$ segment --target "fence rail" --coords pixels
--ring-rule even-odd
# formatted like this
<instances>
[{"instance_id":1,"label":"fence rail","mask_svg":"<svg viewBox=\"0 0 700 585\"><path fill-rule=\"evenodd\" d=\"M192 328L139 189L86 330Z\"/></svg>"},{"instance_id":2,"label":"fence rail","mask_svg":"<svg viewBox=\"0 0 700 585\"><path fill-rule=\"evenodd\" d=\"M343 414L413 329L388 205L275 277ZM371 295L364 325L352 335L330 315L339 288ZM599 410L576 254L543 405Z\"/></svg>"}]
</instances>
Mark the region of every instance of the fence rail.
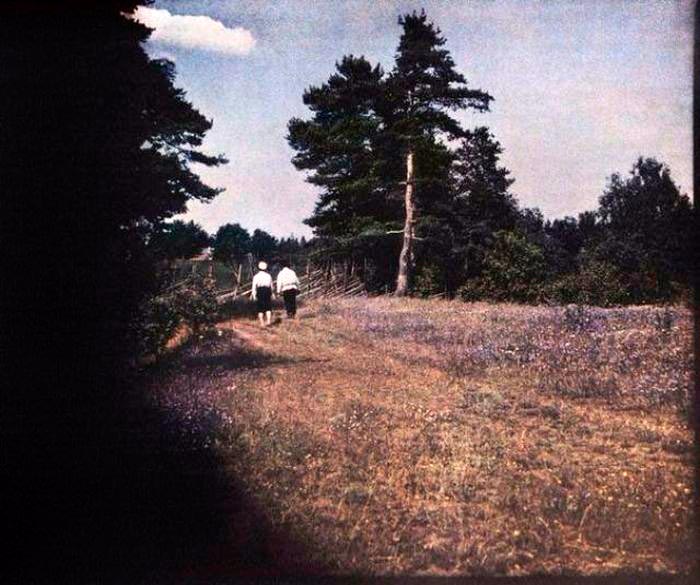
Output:
<instances>
[{"instance_id":1,"label":"fence rail","mask_svg":"<svg viewBox=\"0 0 700 585\"><path fill-rule=\"evenodd\" d=\"M366 295L366 286L356 273L355 267L346 263L334 263L323 266L314 266L308 263L305 268L297 271L300 283L298 298L309 300L313 299L334 298ZM205 272L217 282L217 302L221 304L250 296L252 286L253 270L251 265L242 264L224 267L220 265L216 267L213 262L199 262L184 270L190 270L194 272Z\"/></svg>"}]
</instances>

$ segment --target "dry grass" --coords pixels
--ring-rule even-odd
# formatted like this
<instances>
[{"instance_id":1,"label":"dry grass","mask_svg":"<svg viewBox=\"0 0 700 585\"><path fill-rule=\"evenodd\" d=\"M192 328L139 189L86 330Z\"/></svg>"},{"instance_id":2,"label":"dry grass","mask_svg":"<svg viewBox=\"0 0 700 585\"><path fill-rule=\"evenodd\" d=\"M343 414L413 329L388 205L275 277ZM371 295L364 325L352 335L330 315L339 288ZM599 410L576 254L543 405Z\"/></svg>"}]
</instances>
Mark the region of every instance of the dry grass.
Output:
<instances>
[{"instance_id":1,"label":"dry grass","mask_svg":"<svg viewBox=\"0 0 700 585\"><path fill-rule=\"evenodd\" d=\"M232 473L245 481L249 491L268 511L271 522L310 544L318 561L336 572L372 574L499 574L566 573L595 574L635 571L689 572L692 567L692 528L694 524L692 437L687 411L692 359L690 313L683 309L636 308L614 309L528 307L377 298L348 300L305 307L299 320L261 331L251 320L220 323L221 335L191 348L157 396L178 426L219 451Z\"/></svg>"}]
</instances>

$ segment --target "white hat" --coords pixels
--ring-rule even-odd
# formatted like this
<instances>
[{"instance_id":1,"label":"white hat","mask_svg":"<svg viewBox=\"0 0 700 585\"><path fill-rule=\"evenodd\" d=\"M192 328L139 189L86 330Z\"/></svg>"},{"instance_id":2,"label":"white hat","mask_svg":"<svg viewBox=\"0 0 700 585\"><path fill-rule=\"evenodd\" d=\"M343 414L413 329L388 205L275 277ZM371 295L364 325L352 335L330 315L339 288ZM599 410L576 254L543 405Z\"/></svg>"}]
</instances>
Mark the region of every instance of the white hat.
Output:
<instances>
[{"instance_id":1,"label":"white hat","mask_svg":"<svg viewBox=\"0 0 700 585\"><path fill-rule=\"evenodd\" d=\"M267 268L267 263L263 261L261 261L260 263L259 261L258 268L261 270L266 270Z\"/></svg>"}]
</instances>

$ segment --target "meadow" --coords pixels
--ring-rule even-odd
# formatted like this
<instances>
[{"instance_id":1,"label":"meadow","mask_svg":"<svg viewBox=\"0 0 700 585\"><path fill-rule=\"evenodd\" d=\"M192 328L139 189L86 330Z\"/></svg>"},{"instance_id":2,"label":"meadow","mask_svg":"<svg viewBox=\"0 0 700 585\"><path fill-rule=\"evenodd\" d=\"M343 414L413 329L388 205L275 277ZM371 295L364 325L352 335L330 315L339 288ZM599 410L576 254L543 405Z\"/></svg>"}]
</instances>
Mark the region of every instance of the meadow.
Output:
<instances>
[{"instance_id":1,"label":"meadow","mask_svg":"<svg viewBox=\"0 0 700 585\"><path fill-rule=\"evenodd\" d=\"M196 448L211 450L266 516L266 523L306 546L304 556L282 545L274 553L281 571L297 573L449 575L606 574L635 572L687 573L694 568L694 443L689 411L692 363L692 318L688 308L651 306L603 309L582 306L543 307L381 297L315 301L303 307L296 321L278 320L272 328L260 329L250 317L218 322L216 332L179 347L152 376L152 398L166 418Z\"/></svg>"}]
</instances>

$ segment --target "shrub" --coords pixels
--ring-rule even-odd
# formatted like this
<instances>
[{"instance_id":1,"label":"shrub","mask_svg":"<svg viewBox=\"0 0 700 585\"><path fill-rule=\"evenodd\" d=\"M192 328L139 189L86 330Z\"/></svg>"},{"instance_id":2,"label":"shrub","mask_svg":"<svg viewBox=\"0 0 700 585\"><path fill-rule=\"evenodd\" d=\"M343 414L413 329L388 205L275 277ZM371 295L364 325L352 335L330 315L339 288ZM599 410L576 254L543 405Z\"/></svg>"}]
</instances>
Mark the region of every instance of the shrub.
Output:
<instances>
[{"instance_id":1,"label":"shrub","mask_svg":"<svg viewBox=\"0 0 700 585\"><path fill-rule=\"evenodd\" d=\"M458 288L457 295L465 302L474 302L483 300L487 297L487 293L480 278L473 278L468 280L465 284Z\"/></svg>"},{"instance_id":2,"label":"shrub","mask_svg":"<svg viewBox=\"0 0 700 585\"><path fill-rule=\"evenodd\" d=\"M443 288L441 269L433 264L427 264L421 268L415 278L414 291L418 296L425 297L442 292Z\"/></svg>"},{"instance_id":3,"label":"shrub","mask_svg":"<svg viewBox=\"0 0 700 585\"><path fill-rule=\"evenodd\" d=\"M457 291L464 301L487 300L524 302L529 303L536 302L541 298L542 288L546 273L546 265L543 250L524 236L515 232L500 231L496 232L493 248L486 253L484 260L484 268L481 276L470 280Z\"/></svg>"},{"instance_id":4,"label":"shrub","mask_svg":"<svg viewBox=\"0 0 700 585\"><path fill-rule=\"evenodd\" d=\"M545 296L548 300L558 304L582 304L608 307L628 303L632 300L627 287L620 272L612 263L596 260L592 260L583 265L579 271L565 275L545 288Z\"/></svg>"},{"instance_id":5,"label":"shrub","mask_svg":"<svg viewBox=\"0 0 700 585\"><path fill-rule=\"evenodd\" d=\"M137 350L139 356L160 354L174 334L181 321L174 304L171 295L162 295L146 299L140 306L138 315L132 326L132 333L135 338Z\"/></svg>"},{"instance_id":6,"label":"shrub","mask_svg":"<svg viewBox=\"0 0 700 585\"><path fill-rule=\"evenodd\" d=\"M182 321L190 325L196 335L215 322L218 316L218 307L214 283L212 279L195 274L186 281L183 286L178 288L174 296L175 308Z\"/></svg>"},{"instance_id":7,"label":"shrub","mask_svg":"<svg viewBox=\"0 0 700 585\"><path fill-rule=\"evenodd\" d=\"M213 280L194 273L185 281L177 285L163 286L161 293L145 300L142 304L137 318L132 325L132 333L135 337L140 356L161 354L181 323L190 326L195 334L200 334L218 318L218 307L216 299L216 291Z\"/></svg>"}]
</instances>

